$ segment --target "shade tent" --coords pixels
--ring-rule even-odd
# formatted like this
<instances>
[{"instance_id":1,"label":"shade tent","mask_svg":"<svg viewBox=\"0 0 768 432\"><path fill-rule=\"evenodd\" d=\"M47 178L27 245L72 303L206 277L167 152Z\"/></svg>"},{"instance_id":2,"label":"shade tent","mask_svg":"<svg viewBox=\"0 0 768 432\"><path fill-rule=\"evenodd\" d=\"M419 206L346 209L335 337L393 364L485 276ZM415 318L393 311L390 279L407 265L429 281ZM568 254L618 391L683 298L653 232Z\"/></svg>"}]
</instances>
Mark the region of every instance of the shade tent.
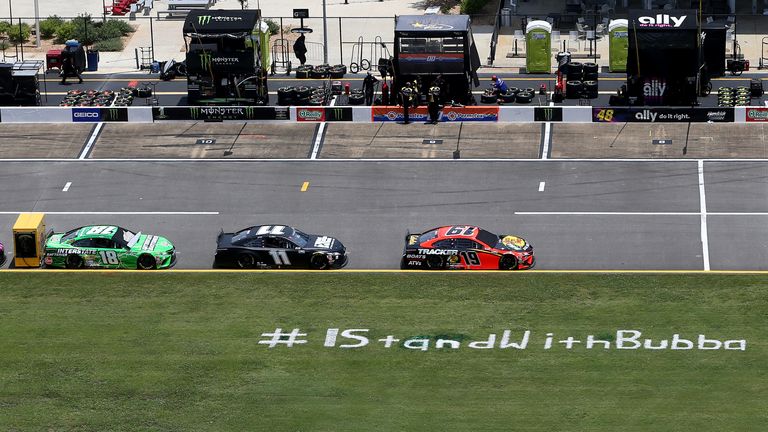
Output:
<instances>
[{"instance_id":1,"label":"shade tent","mask_svg":"<svg viewBox=\"0 0 768 432\"><path fill-rule=\"evenodd\" d=\"M467 32L470 28L470 19L468 15L402 15L397 17L395 29L396 33L402 36L414 36L418 35L423 37L426 32L433 36L441 36L443 32L447 35L453 34L453 32Z\"/></svg>"},{"instance_id":2,"label":"shade tent","mask_svg":"<svg viewBox=\"0 0 768 432\"><path fill-rule=\"evenodd\" d=\"M634 97L646 105L689 105L696 102L696 89L697 75L701 64L698 40L697 10L630 10L628 27L629 40L627 68L629 96Z\"/></svg>"},{"instance_id":3,"label":"shade tent","mask_svg":"<svg viewBox=\"0 0 768 432\"><path fill-rule=\"evenodd\" d=\"M223 37L230 36L236 38L240 38L251 34L254 29L258 29L257 24L260 18L260 10L192 10L188 14L183 27L183 31L186 36L195 37L196 34L203 34L209 36L218 35Z\"/></svg>"}]
</instances>

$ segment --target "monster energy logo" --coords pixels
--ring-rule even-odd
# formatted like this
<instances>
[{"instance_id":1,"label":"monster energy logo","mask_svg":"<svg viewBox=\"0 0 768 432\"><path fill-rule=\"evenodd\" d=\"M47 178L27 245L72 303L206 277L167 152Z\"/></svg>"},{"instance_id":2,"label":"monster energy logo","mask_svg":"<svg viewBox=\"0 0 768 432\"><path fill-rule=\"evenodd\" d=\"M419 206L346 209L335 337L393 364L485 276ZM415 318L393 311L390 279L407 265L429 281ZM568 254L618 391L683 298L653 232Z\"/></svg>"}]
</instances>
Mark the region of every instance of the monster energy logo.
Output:
<instances>
[{"instance_id":1,"label":"monster energy logo","mask_svg":"<svg viewBox=\"0 0 768 432\"><path fill-rule=\"evenodd\" d=\"M247 120L255 118L256 108L250 106L246 107L190 107L190 116L192 120L205 119Z\"/></svg>"},{"instance_id":2,"label":"monster energy logo","mask_svg":"<svg viewBox=\"0 0 768 432\"><path fill-rule=\"evenodd\" d=\"M536 121L552 122L553 121L562 121L562 113L561 108L547 108L549 107L541 108L535 108L534 119Z\"/></svg>"},{"instance_id":3,"label":"monster energy logo","mask_svg":"<svg viewBox=\"0 0 768 432\"><path fill-rule=\"evenodd\" d=\"M543 118L546 121L551 121L554 115L554 110L551 108L543 108L541 110Z\"/></svg>"},{"instance_id":4,"label":"monster energy logo","mask_svg":"<svg viewBox=\"0 0 768 432\"><path fill-rule=\"evenodd\" d=\"M199 54L200 58L201 66L202 69L207 70L205 69L210 69L212 62L212 57L211 53L207 53L205 52Z\"/></svg>"},{"instance_id":5,"label":"monster energy logo","mask_svg":"<svg viewBox=\"0 0 768 432\"><path fill-rule=\"evenodd\" d=\"M209 15L202 15L198 17L198 24L201 25L206 25L210 23L211 21L211 16Z\"/></svg>"},{"instance_id":6,"label":"monster energy logo","mask_svg":"<svg viewBox=\"0 0 768 432\"><path fill-rule=\"evenodd\" d=\"M102 118L106 121L119 121L120 119L120 110L117 108L105 108L107 109L102 109Z\"/></svg>"}]
</instances>

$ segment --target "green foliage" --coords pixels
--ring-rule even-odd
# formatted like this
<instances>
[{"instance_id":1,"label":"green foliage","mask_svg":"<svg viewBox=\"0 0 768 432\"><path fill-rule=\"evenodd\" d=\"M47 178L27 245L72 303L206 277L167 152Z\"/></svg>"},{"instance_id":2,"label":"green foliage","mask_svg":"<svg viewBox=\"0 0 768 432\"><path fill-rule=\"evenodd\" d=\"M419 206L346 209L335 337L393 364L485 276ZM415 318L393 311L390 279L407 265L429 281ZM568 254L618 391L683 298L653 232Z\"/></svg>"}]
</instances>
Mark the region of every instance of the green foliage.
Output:
<instances>
[{"instance_id":1,"label":"green foliage","mask_svg":"<svg viewBox=\"0 0 768 432\"><path fill-rule=\"evenodd\" d=\"M82 15L68 22L61 23L56 32L56 36L54 42L60 44L70 39L78 40L82 45L92 45L99 43L108 51L121 50L123 46L122 40L118 44L114 39L119 39L136 30L130 24L122 20L109 20L105 22L99 22L93 21L89 15Z\"/></svg>"},{"instance_id":2,"label":"green foliage","mask_svg":"<svg viewBox=\"0 0 768 432\"><path fill-rule=\"evenodd\" d=\"M479 13L482 9L488 2L488 0L462 0L461 4L460 9L461 14L468 14L470 15Z\"/></svg>"},{"instance_id":3,"label":"green foliage","mask_svg":"<svg viewBox=\"0 0 768 432\"><path fill-rule=\"evenodd\" d=\"M66 41L73 38L75 31L75 24L70 21L69 22L65 22L60 25L55 34L54 43L58 44L62 44Z\"/></svg>"},{"instance_id":4,"label":"green foliage","mask_svg":"<svg viewBox=\"0 0 768 432\"><path fill-rule=\"evenodd\" d=\"M15 44L20 44L25 42L29 40L31 35L31 27L25 23L20 24L12 25L8 32L8 37L9 41Z\"/></svg>"},{"instance_id":5,"label":"green foliage","mask_svg":"<svg viewBox=\"0 0 768 432\"><path fill-rule=\"evenodd\" d=\"M278 24L272 20L268 19L267 19L265 20L264 20L268 27L269 33L270 35L274 35L278 33L280 29Z\"/></svg>"},{"instance_id":6,"label":"green foliage","mask_svg":"<svg viewBox=\"0 0 768 432\"><path fill-rule=\"evenodd\" d=\"M93 44L93 49L100 51L120 51L125 47L121 38L117 37L117 38L106 39L104 40L98 41Z\"/></svg>"},{"instance_id":7,"label":"green foliage","mask_svg":"<svg viewBox=\"0 0 768 432\"><path fill-rule=\"evenodd\" d=\"M102 23L97 23L104 29L111 29L108 31L119 31L121 34L121 36L126 36L130 33L135 32L135 29L127 21L123 20L114 19L110 19Z\"/></svg>"},{"instance_id":8,"label":"green foliage","mask_svg":"<svg viewBox=\"0 0 768 432\"><path fill-rule=\"evenodd\" d=\"M40 35L42 39L50 39L57 33L64 22L59 16L53 15L40 22Z\"/></svg>"},{"instance_id":9,"label":"green foliage","mask_svg":"<svg viewBox=\"0 0 768 432\"><path fill-rule=\"evenodd\" d=\"M5 35L7 36L11 28L11 24L8 22L4 21L0 21L0 34Z\"/></svg>"}]
</instances>

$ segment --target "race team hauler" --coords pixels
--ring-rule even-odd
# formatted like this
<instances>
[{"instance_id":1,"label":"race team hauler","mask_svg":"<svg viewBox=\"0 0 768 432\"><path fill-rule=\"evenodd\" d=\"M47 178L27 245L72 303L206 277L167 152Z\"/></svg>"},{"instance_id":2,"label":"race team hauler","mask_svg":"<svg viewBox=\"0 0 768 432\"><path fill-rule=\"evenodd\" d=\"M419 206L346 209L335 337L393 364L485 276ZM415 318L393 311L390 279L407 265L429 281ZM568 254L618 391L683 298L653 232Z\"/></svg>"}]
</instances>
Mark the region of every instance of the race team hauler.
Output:
<instances>
[{"instance_id":1,"label":"race team hauler","mask_svg":"<svg viewBox=\"0 0 768 432\"><path fill-rule=\"evenodd\" d=\"M405 246L401 262L401 269L420 269L519 270L532 268L535 263L532 245L522 238L512 235L496 235L476 226L460 225L462 226L445 226L432 229L420 234L406 233Z\"/></svg>"},{"instance_id":2,"label":"race team hauler","mask_svg":"<svg viewBox=\"0 0 768 432\"><path fill-rule=\"evenodd\" d=\"M430 88L436 85L441 88L441 101L447 104L453 102L464 105L475 104L471 91L474 86L480 86L476 71L480 66L480 61L471 30L471 21L469 15L423 15L419 16L403 15L396 18L393 62L395 94L399 94L402 87L408 82L421 83L415 90L419 95L426 94ZM440 84L435 82L442 73Z\"/></svg>"},{"instance_id":3,"label":"race team hauler","mask_svg":"<svg viewBox=\"0 0 768 432\"><path fill-rule=\"evenodd\" d=\"M348 262L345 246L335 238L322 235L307 234L289 226L281 225L259 225L243 229L235 233L219 233L217 240L217 249L214 263L214 267L253 268L259 269L282 268L314 269L318 270L343 268Z\"/></svg>"},{"instance_id":4,"label":"race team hauler","mask_svg":"<svg viewBox=\"0 0 768 432\"><path fill-rule=\"evenodd\" d=\"M186 56L188 105L257 105L266 104L268 100L268 91L265 80L258 78L267 74L262 70L269 59L263 58L268 52L268 43L269 31L263 28L259 10L200 10L190 12L187 16L183 29L187 52Z\"/></svg>"},{"instance_id":5,"label":"race team hauler","mask_svg":"<svg viewBox=\"0 0 768 432\"><path fill-rule=\"evenodd\" d=\"M52 233L46 241L43 263L47 267L55 267L72 269L89 268L147 270L169 268L176 263L175 246L164 237L133 232L115 225L91 225L76 228L65 233Z\"/></svg>"}]
</instances>

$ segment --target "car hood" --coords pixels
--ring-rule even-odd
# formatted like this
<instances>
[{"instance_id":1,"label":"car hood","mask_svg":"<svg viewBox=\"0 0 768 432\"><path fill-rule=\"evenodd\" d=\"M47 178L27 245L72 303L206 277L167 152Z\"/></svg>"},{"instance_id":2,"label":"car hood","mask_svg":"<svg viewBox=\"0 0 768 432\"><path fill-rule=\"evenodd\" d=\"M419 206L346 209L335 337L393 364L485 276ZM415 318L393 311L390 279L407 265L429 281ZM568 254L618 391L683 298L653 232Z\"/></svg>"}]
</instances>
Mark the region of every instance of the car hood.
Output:
<instances>
[{"instance_id":1,"label":"car hood","mask_svg":"<svg viewBox=\"0 0 768 432\"><path fill-rule=\"evenodd\" d=\"M164 252L168 252L174 249L174 247L172 243L164 237L147 234L140 234L139 239L132 245L131 250L135 252L156 252L160 253Z\"/></svg>"}]
</instances>

